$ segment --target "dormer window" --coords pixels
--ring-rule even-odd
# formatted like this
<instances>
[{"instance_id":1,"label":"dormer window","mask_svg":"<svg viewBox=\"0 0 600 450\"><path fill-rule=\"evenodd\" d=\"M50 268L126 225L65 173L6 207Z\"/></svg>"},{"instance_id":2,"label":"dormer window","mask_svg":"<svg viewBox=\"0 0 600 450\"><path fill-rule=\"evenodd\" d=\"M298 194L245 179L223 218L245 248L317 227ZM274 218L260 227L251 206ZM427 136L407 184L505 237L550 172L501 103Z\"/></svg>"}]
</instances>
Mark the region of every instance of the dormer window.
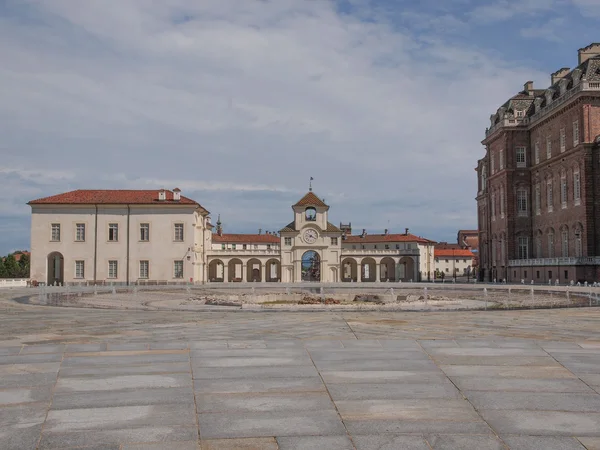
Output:
<instances>
[{"instance_id":1,"label":"dormer window","mask_svg":"<svg viewBox=\"0 0 600 450\"><path fill-rule=\"evenodd\" d=\"M158 197L159 201L163 201L166 200L166 193L164 189L161 189L158 194Z\"/></svg>"},{"instance_id":2,"label":"dormer window","mask_svg":"<svg viewBox=\"0 0 600 450\"><path fill-rule=\"evenodd\" d=\"M316 221L316 209L313 207L309 207L305 209L305 220L308 221Z\"/></svg>"},{"instance_id":3,"label":"dormer window","mask_svg":"<svg viewBox=\"0 0 600 450\"><path fill-rule=\"evenodd\" d=\"M521 118L524 117L524 111L522 110L517 110L516 112L516 116L517 118Z\"/></svg>"}]
</instances>

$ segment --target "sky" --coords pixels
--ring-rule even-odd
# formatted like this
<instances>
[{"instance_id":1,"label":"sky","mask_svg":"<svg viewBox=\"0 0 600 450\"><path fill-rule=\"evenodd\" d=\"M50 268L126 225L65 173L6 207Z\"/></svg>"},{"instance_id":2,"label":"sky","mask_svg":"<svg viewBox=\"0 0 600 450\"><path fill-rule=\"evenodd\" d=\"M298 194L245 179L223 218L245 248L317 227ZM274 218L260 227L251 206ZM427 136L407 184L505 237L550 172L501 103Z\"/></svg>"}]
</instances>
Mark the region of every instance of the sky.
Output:
<instances>
[{"instance_id":1,"label":"sky","mask_svg":"<svg viewBox=\"0 0 600 450\"><path fill-rule=\"evenodd\" d=\"M313 191L330 205L329 218L335 224L351 222L354 230L409 232L438 241L455 241L458 229L476 229L476 163L485 154L481 142L491 114L530 79L537 89L547 87L554 70L577 65L577 49L600 40L597 29L600 12L599 0L259 0L0 0L0 181L5 191L0 197L0 254L30 247L30 200L76 189L179 189L210 211L213 218L220 214L226 234L278 230L293 220L291 206L308 191L309 178L313 176Z\"/></svg>"}]
</instances>

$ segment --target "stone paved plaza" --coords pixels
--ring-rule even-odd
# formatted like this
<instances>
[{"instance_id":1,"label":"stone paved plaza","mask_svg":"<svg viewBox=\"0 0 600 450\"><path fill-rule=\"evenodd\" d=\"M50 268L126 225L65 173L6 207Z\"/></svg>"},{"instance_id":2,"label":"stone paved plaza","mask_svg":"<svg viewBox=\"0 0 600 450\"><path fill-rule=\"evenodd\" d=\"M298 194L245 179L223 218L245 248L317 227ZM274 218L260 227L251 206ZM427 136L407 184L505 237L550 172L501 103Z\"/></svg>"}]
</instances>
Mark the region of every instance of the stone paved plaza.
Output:
<instances>
[{"instance_id":1,"label":"stone paved plaza","mask_svg":"<svg viewBox=\"0 0 600 450\"><path fill-rule=\"evenodd\" d=\"M210 311L133 311L47 307L16 304L11 298L24 292L0 292L0 449L184 449L239 450L452 449L600 449L600 308L520 311L424 312L269 312L217 309Z\"/></svg>"}]
</instances>

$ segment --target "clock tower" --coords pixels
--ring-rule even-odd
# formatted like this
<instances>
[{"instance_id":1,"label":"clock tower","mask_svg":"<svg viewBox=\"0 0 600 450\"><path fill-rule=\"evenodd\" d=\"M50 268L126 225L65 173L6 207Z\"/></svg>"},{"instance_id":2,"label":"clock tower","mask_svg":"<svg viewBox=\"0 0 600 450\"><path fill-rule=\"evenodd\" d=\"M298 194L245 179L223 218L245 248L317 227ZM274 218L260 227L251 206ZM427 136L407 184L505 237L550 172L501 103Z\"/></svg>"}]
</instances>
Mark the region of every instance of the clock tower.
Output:
<instances>
[{"instance_id":1,"label":"clock tower","mask_svg":"<svg viewBox=\"0 0 600 450\"><path fill-rule=\"evenodd\" d=\"M281 257L282 281L287 282L313 281L318 282L339 282L341 250L341 239L342 233L340 229L328 221L328 214L329 206L321 199L314 194L312 189L293 206L294 220L280 231L281 241Z\"/></svg>"}]
</instances>

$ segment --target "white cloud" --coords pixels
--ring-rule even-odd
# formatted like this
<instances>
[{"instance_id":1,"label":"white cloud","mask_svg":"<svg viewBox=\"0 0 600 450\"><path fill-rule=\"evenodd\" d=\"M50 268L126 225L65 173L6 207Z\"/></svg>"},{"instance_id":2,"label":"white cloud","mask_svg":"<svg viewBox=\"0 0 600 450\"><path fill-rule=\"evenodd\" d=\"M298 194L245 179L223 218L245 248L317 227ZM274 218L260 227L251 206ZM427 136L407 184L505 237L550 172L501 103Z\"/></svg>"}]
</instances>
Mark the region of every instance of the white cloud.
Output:
<instances>
[{"instance_id":1,"label":"white cloud","mask_svg":"<svg viewBox=\"0 0 600 450\"><path fill-rule=\"evenodd\" d=\"M600 2L597 0L572 0L573 4L580 9L581 13L584 17L593 18L600 18Z\"/></svg>"},{"instance_id":2,"label":"white cloud","mask_svg":"<svg viewBox=\"0 0 600 450\"><path fill-rule=\"evenodd\" d=\"M543 39L550 42L554 42L558 43L563 42L563 37L562 30L564 29L565 19L561 17L552 19L542 24L536 24L532 26L521 29L520 33L522 37L527 38Z\"/></svg>"},{"instance_id":3,"label":"white cloud","mask_svg":"<svg viewBox=\"0 0 600 450\"><path fill-rule=\"evenodd\" d=\"M0 20L0 54L4 55L0 73L0 131L6 148L17 149L7 157L6 167L30 168L17 177L22 186L37 175L51 178L34 189L48 195L75 188L177 187L215 213L227 209L229 223L256 223L275 229L290 221L290 210L282 196L269 208L264 206L271 192L294 198L306 189L309 175L315 177L315 190L331 202L332 221L349 220L382 229L409 226L416 232L437 222L440 230L475 227L475 163L482 154L481 140L491 112L527 80L540 75L530 69L517 66L484 49L456 44L431 33L424 35L395 26L373 10L376 20L362 21L370 12L367 2L359 1L360 14L340 13L329 0L232 1L171 0L150 4L143 0L32 1L11 3L13 14ZM434 29L436 23L461 24L450 14L439 19L420 16L422 23ZM265 208L263 216L248 218L256 204Z\"/></svg>"},{"instance_id":4,"label":"white cloud","mask_svg":"<svg viewBox=\"0 0 600 450\"><path fill-rule=\"evenodd\" d=\"M520 18L536 16L548 12L554 11L567 0L500 0L478 5L470 12L470 17L478 23L487 23L499 21L504 21L515 18Z\"/></svg>"}]
</instances>

